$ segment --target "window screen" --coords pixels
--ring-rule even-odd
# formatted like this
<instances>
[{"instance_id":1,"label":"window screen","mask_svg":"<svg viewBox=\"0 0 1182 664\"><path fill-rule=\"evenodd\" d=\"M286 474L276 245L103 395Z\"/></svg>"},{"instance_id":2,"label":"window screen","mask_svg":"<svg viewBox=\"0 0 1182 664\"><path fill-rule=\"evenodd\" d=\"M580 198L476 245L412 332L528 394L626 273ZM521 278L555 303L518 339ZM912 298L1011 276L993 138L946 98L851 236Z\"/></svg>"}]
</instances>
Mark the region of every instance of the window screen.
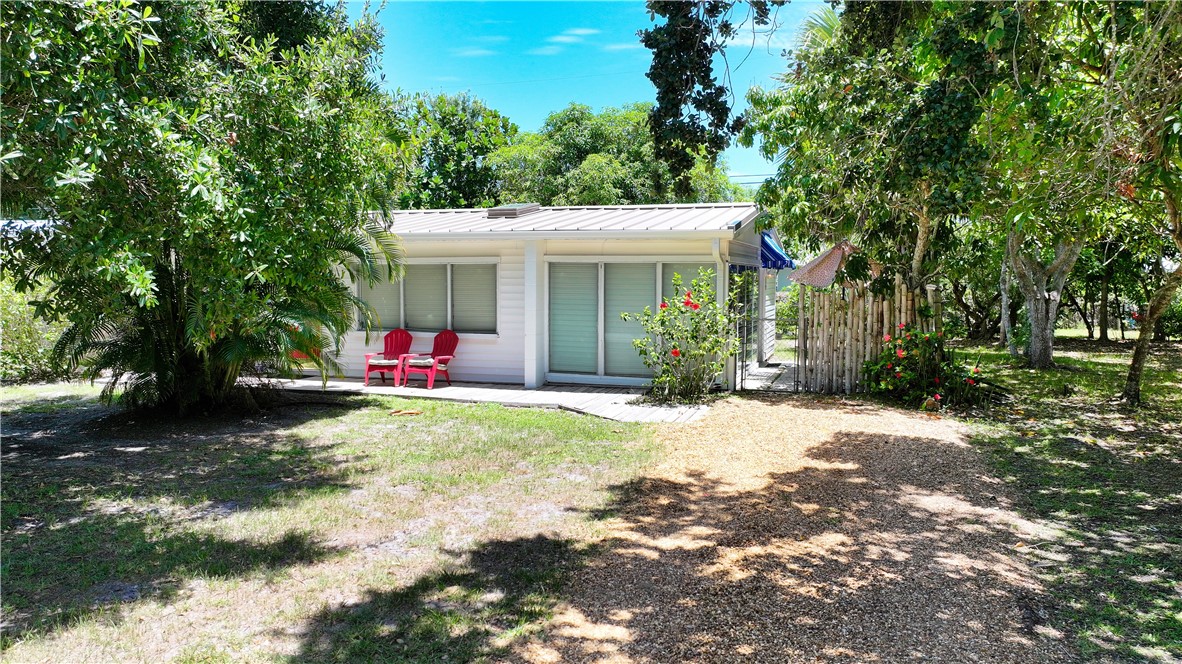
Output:
<instances>
[{"instance_id":1,"label":"window screen","mask_svg":"<svg viewBox=\"0 0 1182 664\"><path fill-rule=\"evenodd\" d=\"M551 263L549 269L549 367L552 372L597 374L598 370L598 316L599 312L598 293L598 264Z\"/></svg>"},{"instance_id":2,"label":"window screen","mask_svg":"<svg viewBox=\"0 0 1182 664\"><path fill-rule=\"evenodd\" d=\"M650 376L651 372L643 363L638 351L632 345L633 340L645 336L641 324L638 320L622 321L619 314L626 312L635 314L655 306L656 264L604 264L604 346L605 374L617 376Z\"/></svg>"},{"instance_id":3,"label":"window screen","mask_svg":"<svg viewBox=\"0 0 1182 664\"><path fill-rule=\"evenodd\" d=\"M452 266L452 325L454 330L458 332L493 333L497 331L497 291L496 274L497 266L493 264L457 264Z\"/></svg>"},{"instance_id":4,"label":"window screen","mask_svg":"<svg viewBox=\"0 0 1182 664\"><path fill-rule=\"evenodd\" d=\"M406 327L411 330L430 331L439 331L447 327L447 267L443 265L407 265L404 279L404 292L406 300Z\"/></svg>"}]
</instances>

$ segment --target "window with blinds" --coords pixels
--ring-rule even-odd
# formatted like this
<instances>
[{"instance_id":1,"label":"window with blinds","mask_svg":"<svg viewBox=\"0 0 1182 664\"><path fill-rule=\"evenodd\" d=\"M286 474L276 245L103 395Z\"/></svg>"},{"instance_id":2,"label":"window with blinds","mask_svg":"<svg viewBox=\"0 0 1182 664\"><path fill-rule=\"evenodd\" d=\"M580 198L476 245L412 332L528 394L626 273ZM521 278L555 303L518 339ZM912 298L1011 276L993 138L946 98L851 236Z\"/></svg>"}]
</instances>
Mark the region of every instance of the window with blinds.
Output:
<instances>
[{"instance_id":1,"label":"window with blinds","mask_svg":"<svg viewBox=\"0 0 1182 664\"><path fill-rule=\"evenodd\" d=\"M552 372L566 373L598 374L599 349L598 326L599 304L598 264L574 263L550 263L549 270L549 368Z\"/></svg>"},{"instance_id":2,"label":"window with blinds","mask_svg":"<svg viewBox=\"0 0 1182 664\"><path fill-rule=\"evenodd\" d=\"M684 294L684 290L692 290L691 284L694 279L698 278L700 269L704 268L714 270L715 265L704 263L662 263L662 299L680 299ZM676 272L681 276L682 288L681 293L674 293L673 286L673 276Z\"/></svg>"},{"instance_id":3,"label":"window with blinds","mask_svg":"<svg viewBox=\"0 0 1182 664\"><path fill-rule=\"evenodd\" d=\"M495 264L456 264L451 266L452 308L452 329L458 332L483 333L497 333L497 284Z\"/></svg>"},{"instance_id":4,"label":"window with blinds","mask_svg":"<svg viewBox=\"0 0 1182 664\"><path fill-rule=\"evenodd\" d=\"M405 327L410 330L427 331L439 331L448 328L448 288L447 265L420 265L407 265L403 282L403 294L405 298Z\"/></svg>"},{"instance_id":5,"label":"window with blinds","mask_svg":"<svg viewBox=\"0 0 1182 664\"><path fill-rule=\"evenodd\" d=\"M375 310L378 320L375 325L375 329L391 330L401 326L401 290L399 282L388 282L384 278L371 286L363 281L358 287L358 296ZM363 318L359 317L358 322L358 329L362 331L365 327Z\"/></svg>"},{"instance_id":6,"label":"window with blinds","mask_svg":"<svg viewBox=\"0 0 1182 664\"><path fill-rule=\"evenodd\" d=\"M642 362L639 352L633 346L633 340L645 336L639 320L621 321L620 313L640 313L647 307L653 308L656 289L656 264L620 263L622 264L604 264L604 371L606 375L623 376L651 376L652 372Z\"/></svg>"}]
</instances>

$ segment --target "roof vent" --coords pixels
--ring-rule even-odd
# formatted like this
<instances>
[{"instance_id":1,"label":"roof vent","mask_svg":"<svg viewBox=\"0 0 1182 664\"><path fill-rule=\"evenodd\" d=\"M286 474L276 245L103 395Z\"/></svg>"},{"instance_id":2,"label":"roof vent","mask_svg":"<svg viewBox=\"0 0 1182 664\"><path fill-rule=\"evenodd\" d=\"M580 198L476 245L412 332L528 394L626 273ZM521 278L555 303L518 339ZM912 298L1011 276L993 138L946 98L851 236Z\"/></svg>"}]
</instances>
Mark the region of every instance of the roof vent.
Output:
<instances>
[{"instance_id":1,"label":"roof vent","mask_svg":"<svg viewBox=\"0 0 1182 664\"><path fill-rule=\"evenodd\" d=\"M502 205L489 209L487 214L488 218L518 218L541 210L539 203L533 202L531 203L518 203Z\"/></svg>"}]
</instances>

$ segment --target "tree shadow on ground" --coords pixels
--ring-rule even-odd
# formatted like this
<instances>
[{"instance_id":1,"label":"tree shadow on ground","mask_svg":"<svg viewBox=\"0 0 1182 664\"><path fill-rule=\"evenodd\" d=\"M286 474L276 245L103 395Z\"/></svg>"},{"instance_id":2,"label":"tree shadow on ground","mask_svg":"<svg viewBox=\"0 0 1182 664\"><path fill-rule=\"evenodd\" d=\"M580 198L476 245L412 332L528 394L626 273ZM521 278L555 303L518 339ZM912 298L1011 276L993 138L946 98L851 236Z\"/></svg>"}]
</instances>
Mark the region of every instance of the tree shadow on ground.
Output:
<instances>
[{"instance_id":1,"label":"tree shadow on ground","mask_svg":"<svg viewBox=\"0 0 1182 664\"><path fill-rule=\"evenodd\" d=\"M1046 626L1046 600L1026 566L1014 558L1015 545L1050 533L1012 512L987 479L975 473L981 462L972 449L940 440L846 432L811 450L798 469L769 475L765 487L741 490L699 473L678 480L644 477L617 488L612 504L593 516L613 522L615 535L569 586L563 608L544 634L515 649L515 657L527 661L583 661L618 657L623 661L899 661L922 658L938 661L963 661L969 656L991 662L1072 661L1061 634Z\"/></svg>"},{"instance_id":2,"label":"tree shadow on ground","mask_svg":"<svg viewBox=\"0 0 1182 664\"><path fill-rule=\"evenodd\" d=\"M350 402L342 402L341 407L280 409L246 418L235 416L176 419L146 418L103 408L88 408L82 413L26 412L4 418L2 510L5 639L16 639L31 631L51 631L78 618L104 611L109 605L146 599L171 601L191 578L240 576L315 562L338 553L296 526L267 539L239 539L217 533L213 526L238 512L278 506L326 491L340 491L350 486L331 445L313 445L285 430L313 419L338 415Z\"/></svg>"},{"instance_id":3,"label":"tree shadow on ground","mask_svg":"<svg viewBox=\"0 0 1182 664\"><path fill-rule=\"evenodd\" d=\"M1061 524L1063 536L1045 541L1031 553L1042 560L1038 567L1053 580L1052 588L1069 606L1060 616L1081 634L1085 651L1121 654L1135 660L1182 658L1182 600L1177 591L1182 579L1182 446L1133 432L1136 441L1093 443L1111 434L1112 425L1106 422L1093 426L1074 426L1070 432L1041 431L1027 436L1010 434L980 439L1000 474L1008 478L1023 512Z\"/></svg>"},{"instance_id":4,"label":"tree shadow on ground","mask_svg":"<svg viewBox=\"0 0 1182 664\"><path fill-rule=\"evenodd\" d=\"M450 553L454 560L441 571L418 579L413 585L397 591L371 591L358 603L324 610L306 623L301 651L290 661L303 662L463 662L506 654L513 637L548 617L566 577L585 553L570 541L540 535L529 538L486 542L467 553Z\"/></svg>"},{"instance_id":5,"label":"tree shadow on ground","mask_svg":"<svg viewBox=\"0 0 1182 664\"><path fill-rule=\"evenodd\" d=\"M1083 652L1105 657L1122 656L1137 661L1182 659L1182 597L1176 591L1182 581L1182 393L1182 344L1153 342L1142 385L1145 404L1132 410L1117 399L1125 380L1133 342L1099 342L1075 339L1056 341L1057 369L1037 371L1016 367L1002 351L985 347L978 351L994 358L993 369L1014 388L1014 401L1007 406L973 413L989 425L976 434L974 444L987 452L997 475L1004 478L1022 513L1059 524L1064 536L1041 543L1030 552L1062 608L1055 620L1077 634Z\"/></svg>"}]
</instances>

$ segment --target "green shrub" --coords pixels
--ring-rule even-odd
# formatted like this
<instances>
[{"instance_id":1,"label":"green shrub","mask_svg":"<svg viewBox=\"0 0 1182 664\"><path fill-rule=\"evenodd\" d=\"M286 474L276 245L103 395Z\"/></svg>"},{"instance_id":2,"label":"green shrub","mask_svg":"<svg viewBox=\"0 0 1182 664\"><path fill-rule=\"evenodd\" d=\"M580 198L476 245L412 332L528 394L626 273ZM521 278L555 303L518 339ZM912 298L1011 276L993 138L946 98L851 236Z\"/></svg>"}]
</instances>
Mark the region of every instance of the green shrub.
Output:
<instances>
[{"instance_id":1,"label":"green shrub","mask_svg":"<svg viewBox=\"0 0 1182 664\"><path fill-rule=\"evenodd\" d=\"M800 287L794 284L789 290L778 293L776 304L776 318L775 322L777 338L786 338L795 337L798 326L798 314L799 310L797 290Z\"/></svg>"},{"instance_id":2,"label":"green shrub","mask_svg":"<svg viewBox=\"0 0 1182 664\"><path fill-rule=\"evenodd\" d=\"M922 332L910 325L901 325L896 335L885 334L883 351L877 359L866 362L864 366L869 388L872 393L882 394L910 406L923 406L930 409L933 405L979 402L984 397L984 381L979 364L969 368L957 362L952 351L945 348L943 334Z\"/></svg>"},{"instance_id":3,"label":"green shrub","mask_svg":"<svg viewBox=\"0 0 1182 664\"><path fill-rule=\"evenodd\" d=\"M737 344L731 333L734 328L734 320L726 307L718 304L714 287L714 272L703 268L688 290L684 290L680 275L673 275L674 291L685 295L664 299L655 313L649 306L640 314L624 313L620 317L625 320L638 319L647 335L632 342L639 352L645 365L654 372L651 395L657 402L694 402L703 399L724 368L726 358L734 352Z\"/></svg>"},{"instance_id":4,"label":"green shrub","mask_svg":"<svg viewBox=\"0 0 1182 664\"><path fill-rule=\"evenodd\" d=\"M37 298L38 293L19 293L9 278L0 279L0 326L2 333L0 340L0 381L7 383L16 383L51 380L63 377L68 373L51 361L51 352L54 344L66 326L62 324L47 324L38 318L29 302Z\"/></svg>"}]
</instances>

